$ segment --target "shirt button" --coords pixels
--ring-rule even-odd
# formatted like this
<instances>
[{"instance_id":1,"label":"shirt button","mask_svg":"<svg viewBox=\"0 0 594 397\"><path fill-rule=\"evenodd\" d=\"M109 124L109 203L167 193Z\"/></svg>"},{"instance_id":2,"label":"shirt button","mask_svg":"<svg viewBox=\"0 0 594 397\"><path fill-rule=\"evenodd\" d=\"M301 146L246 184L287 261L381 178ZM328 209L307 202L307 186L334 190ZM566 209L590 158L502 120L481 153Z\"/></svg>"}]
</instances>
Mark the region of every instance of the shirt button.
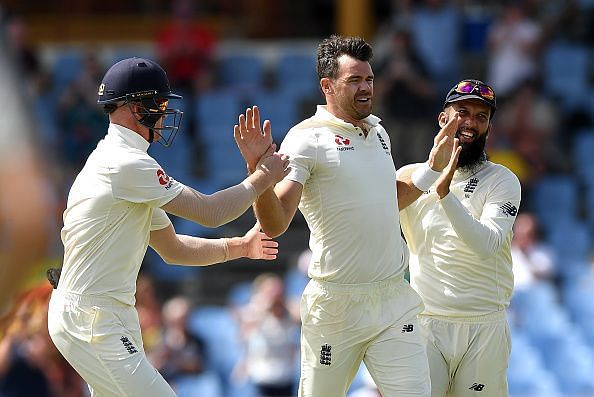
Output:
<instances>
[{"instance_id":1,"label":"shirt button","mask_svg":"<svg viewBox=\"0 0 594 397\"><path fill-rule=\"evenodd\" d=\"M357 135L361 136L364 134L360 133Z\"/></svg>"}]
</instances>

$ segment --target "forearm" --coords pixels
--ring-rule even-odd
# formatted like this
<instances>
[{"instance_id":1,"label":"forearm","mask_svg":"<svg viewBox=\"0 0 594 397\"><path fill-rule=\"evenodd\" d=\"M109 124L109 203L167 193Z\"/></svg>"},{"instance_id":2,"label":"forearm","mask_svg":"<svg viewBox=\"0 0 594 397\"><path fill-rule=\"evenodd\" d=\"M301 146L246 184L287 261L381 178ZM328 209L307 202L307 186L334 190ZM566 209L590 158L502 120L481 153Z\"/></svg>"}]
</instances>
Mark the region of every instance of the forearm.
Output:
<instances>
[{"instance_id":1,"label":"forearm","mask_svg":"<svg viewBox=\"0 0 594 397\"><path fill-rule=\"evenodd\" d=\"M288 214L283 205L275 193L273 189L269 189L260 195L254 204L254 211L262 229L267 235L274 238L284 233L287 229L294 214Z\"/></svg>"},{"instance_id":2,"label":"forearm","mask_svg":"<svg viewBox=\"0 0 594 397\"><path fill-rule=\"evenodd\" d=\"M170 202L162 207L168 213L188 219L207 227L217 227L227 223L241 216L251 205L257 196L257 190L251 185L245 182L217 192L211 195L205 195L191 188L187 187L175 198Z\"/></svg>"},{"instance_id":3,"label":"forearm","mask_svg":"<svg viewBox=\"0 0 594 397\"><path fill-rule=\"evenodd\" d=\"M474 218L471 214L451 192L439 201L440 202L457 235L474 251L481 257L494 255L501 246L504 237L502 232L495 223L491 224L484 223Z\"/></svg>"},{"instance_id":4,"label":"forearm","mask_svg":"<svg viewBox=\"0 0 594 397\"><path fill-rule=\"evenodd\" d=\"M177 243L174 249L168 251L167 254L160 253L165 261L170 264L190 266L205 266L213 264L220 263L247 256L247 245L244 239L239 237L215 239L207 239L184 235L177 235Z\"/></svg>"},{"instance_id":5,"label":"forearm","mask_svg":"<svg viewBox=\"0 0 594 397\"><path fill-rule=\"evenodd\" d=\"M241 183L209 195L201 193L187 186L183 190L178 196L162 207L168 213L188 219L207 227L217 227L225 224L241 216L252 204L260 193L269 188L272 184L274 179L265 169L258 169Z\"/></svg>"}]
</instances>

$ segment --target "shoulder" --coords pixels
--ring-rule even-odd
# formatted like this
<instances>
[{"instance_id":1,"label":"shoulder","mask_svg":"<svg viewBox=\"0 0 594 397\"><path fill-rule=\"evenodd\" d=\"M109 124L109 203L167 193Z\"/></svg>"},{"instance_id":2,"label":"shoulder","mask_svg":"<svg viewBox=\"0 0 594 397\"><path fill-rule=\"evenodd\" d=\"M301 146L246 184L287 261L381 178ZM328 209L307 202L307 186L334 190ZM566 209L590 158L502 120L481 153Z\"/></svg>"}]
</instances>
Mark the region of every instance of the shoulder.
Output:
<instances>
[{"instance_id":1,"label":"shoulder","mask_svg":"<svg viewBox=\"0 0 594 397\"><path fill-rule=\"evenodd\" d=\"M283 141L283 145L300 146L304 144L317 146L322 141L324 136L334 135L336 131L332 124L323 122L314 118L310 118L299 123L289 130Z\"/></svg>"},{"instance_id":2,"label":"shoulder","mask_svg":"<svg viewBox=\"0 0 594 397\"><path fill-rule=\"evenodd\" d=\"M374 126L374 127L377 132L383 136L389 137L389 135L386 130L382 124L379 123Z\"/></svg>"},{"instance_id":3,"label":"shoulder","mask_svg":"<svg viewBox=\"0 0 594 397\"><path fill-rule=\"evenodd\" d=\"M503 165L497 163L489 162L489 167L491 168L491 172L499 177L509 181L515 184L520 185L519 179L510 169Z\"/></svg>"},{"instance_id":4,"label":"shoulder","mask_svg":"<svg viewBox=\"0 0 594 397\"><path fill-rule=\"evenodd\" d=\"M504 189L509 192L513 192L520 197L521 193L521 184L518 177L509 169L506 166L490 162L488 168L493 181L491 186L497 186Z\"/></svg>"},{"instance_id":5,"label":"shoulder","mask_svg":"<svg viewBox=\"0 0 594 397\"><path fill-rule=\"evenodd\" d=\"M332 126L329 122L324 122L314 117L303 120L297 124L290 130L288 134L296 135L301 136L319 136L319 135L332 130Z\"/></svg>"}]
</instances>

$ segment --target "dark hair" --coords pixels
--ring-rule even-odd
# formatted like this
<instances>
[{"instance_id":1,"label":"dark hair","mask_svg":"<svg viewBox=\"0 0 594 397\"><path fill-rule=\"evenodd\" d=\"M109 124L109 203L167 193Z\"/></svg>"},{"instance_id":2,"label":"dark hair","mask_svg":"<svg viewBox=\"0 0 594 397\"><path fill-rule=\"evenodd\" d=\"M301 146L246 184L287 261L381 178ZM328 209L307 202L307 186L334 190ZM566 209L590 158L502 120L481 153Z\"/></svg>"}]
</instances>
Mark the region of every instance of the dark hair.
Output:
<instances>
[{"instance_id":1,"label":"dark hair","mask_svg":"<svg viewBox=\"0 0 594 397\"><path fill-rule=\"evenodd\" d=\"M103 111L105 115L109 115L113 113L117 109L125 104L125 101L118 101L120 102L108 103L104 104L102 107ZM130 101L130 103L138 103L138 101Z\"/></svg>"},{"instance_id":2,"label":"dark hair","mask_svg":"<svg viewBox=\"0 0 594 397\"><path fill-rule=\"evenodd\" d=\"M338 75L338 58L342 55L347 55L361 61L368 62L373 58L373 51L371 45L366 42L360 37L345 37L337 35L332 35L322 41L318 47L317 56L317 72L320 79L325 77L334 78Z\"/></svg>"},{"instance_id":3,"label":"dark hair","mask_svg":"<svg viewBox=\"0 0 594 397\"><path fill-rule=\"evenodd\" d=\"M107 104L103 105L103 110L104 114L108 115L114 112L118 107L116 104Z\"/></svg>"}]
</instances>

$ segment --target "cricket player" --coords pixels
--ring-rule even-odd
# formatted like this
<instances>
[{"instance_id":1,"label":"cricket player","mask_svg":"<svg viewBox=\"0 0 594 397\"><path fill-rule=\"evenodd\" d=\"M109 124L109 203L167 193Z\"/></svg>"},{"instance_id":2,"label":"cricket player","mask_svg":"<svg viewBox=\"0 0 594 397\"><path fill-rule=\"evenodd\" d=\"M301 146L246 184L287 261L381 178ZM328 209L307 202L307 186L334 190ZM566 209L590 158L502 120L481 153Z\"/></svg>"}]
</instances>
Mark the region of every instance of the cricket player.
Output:
<instances>
[{"instance_id":1,"label":"cricket player","mask_svg":"<svg viewBox=\"0 0 594 397\"><path fill-rule=\"evenodd\" d=\"M361 38L331 36L318 45L317 68L326 105L318 106L315 115L291 128L281 146L281 151L290 155L291 172L284 180L261 195L255 203L255 213L266 234L277 236L287 229L297 209L303 213L310 229L310 246L313 252L308 274L311 279L303 294L301 304L301 374L298 396L341 397L345 395L363 359L383 397L429 396L429 374L426 354L417 325L417 315L422 309L422 301L403 277L408 263L408 251L400 236L399 205L408 205L434 182L450 159L457 119L453 118L437 135L427 163L406 180L397 181L388 135L372 111L374 77L370 63L373 48ZM235 138L251 172L255 169L256 161L271 143L269 121L260 131L258 111L249 109L235 129ZM258 151L253 141L262 141Z\"/></svg>"},{"instance_id":2,"label":"cricket player","mask_svg":"<svg viewBox=\"0 0 594 397\"><path fill-rule=\"evenodd\" d=\"M243 257L258 259L275 259L278 245L260 232L257 225L241 238L219 239L203 239L191 236L177 235L166 212L212 227L231 221L245 212L258 195L283 178L288 171L288 159L270 149L260 157L256 171L239 184L211 195L205 195L173 179L147 152L149 145L156 140L169 147L178 130L182 112L169 106L169 100L182 98L171 91L165 71L152 60L130 57L115 64L106 72L98 92L98 102L109 115L110 122L107 134L92 153L71 187L63 220L62 238L65 253L61 278L50 300L48 326L50 335L57 348L89 385L91 396L163 397L175 395L172 389L148 361L144 353L135 299L136 280L142 260L149 244L167 263L201 266Z\"/></svg>"},{"instance_id":3,"label":"cricket player","mask_svg":"<svg viewBox=\"0 0 594 397\"><path fill-rule=\"evenodd\" d=\"M460 144L453 153L450 163L438 180L416 201L401 212L402 228L411 253L410 262L411 284L423 299L426 308L419 317L430 365L432 397L471 397L503 397L508 395L506 375L511 346L506 314L512 293L513 283L511 250L512 228L520 205L521 187L518 179L507 167L487 161L485 145L491 126L491 120L496 109L496 98L492 88L479 80L463 80L454 86L446 96L443 110L438 117L438 124L443 127L456 113L461 120L456 136ZM399 171L400 176L413 172L422 165L403 166Z\"/></svg>"}]
</instances>

